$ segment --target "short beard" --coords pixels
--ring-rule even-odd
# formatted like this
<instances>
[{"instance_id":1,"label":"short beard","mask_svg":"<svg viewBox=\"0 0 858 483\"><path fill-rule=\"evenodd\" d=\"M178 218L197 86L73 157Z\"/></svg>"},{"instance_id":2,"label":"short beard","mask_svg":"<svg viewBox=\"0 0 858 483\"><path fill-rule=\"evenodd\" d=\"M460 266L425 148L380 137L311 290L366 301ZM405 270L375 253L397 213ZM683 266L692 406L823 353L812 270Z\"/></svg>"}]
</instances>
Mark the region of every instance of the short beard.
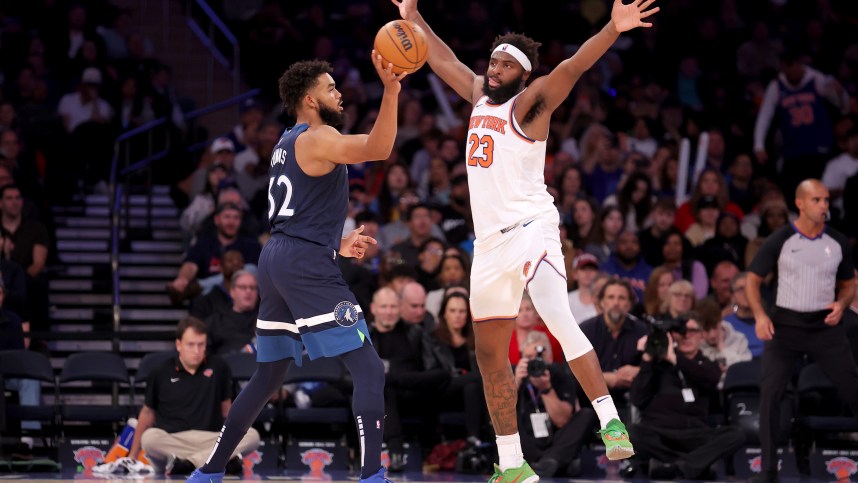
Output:
<instances>
[{"instance_id":1,"label":"short beard","mask_svg":"<svg viewBox=\"0 0 858 483\"><path fill-rule=\"evenodd\" d=\"M491 101L496 104L503 104L520 92L523 81L523 72L518 77L518 78L507 84L502 84L496 88L491 88L489 85L489 77L484 75L483 93L488 96Z\"/></svg>"},{"instance_id":2,"label":"short beard","mask_svg":"<svg viewBox=\"0 0 858 483\"><path fill-rule=\"evenodd\" d=\"M627 258L619 253L616 255L619 261L625 265L635 265L638 259L638 256L634 256L629 258Z\"/></svg>"},{"instance_id":3,"label":"short beard","mask_svg":"<svg viewBox=\"0 0 858 483\"><path fill-rule=\"evenodd\" d=\"M346 123L347 119L347 115L344 111L342 112L335 109L331 109L320 103L319 106L319 114L323 123L340 131Z\"/></svg>"},{"instance_id":4,"label":"short beard","mask_svg":"<svg viewBox=\"0 0 858 483\"><path fill-rule=\"evenodd\" d=\"M616 310L611 310L605 313L607 318L612 324L616 325L623 321L625 315L622 311Z\"/></svg>"}]
</instances>

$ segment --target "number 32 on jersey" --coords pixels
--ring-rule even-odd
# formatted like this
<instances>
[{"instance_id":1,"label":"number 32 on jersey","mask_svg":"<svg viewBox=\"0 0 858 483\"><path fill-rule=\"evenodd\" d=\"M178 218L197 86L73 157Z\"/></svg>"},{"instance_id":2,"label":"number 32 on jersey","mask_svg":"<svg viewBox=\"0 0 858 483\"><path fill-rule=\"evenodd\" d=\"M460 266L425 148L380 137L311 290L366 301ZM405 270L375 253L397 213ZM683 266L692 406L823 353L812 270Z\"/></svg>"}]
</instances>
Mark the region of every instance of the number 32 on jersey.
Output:
<instances>
[{"instance_id":1,"label":"number 32 on jersey","mask_svg":"<svg viewBox=\"0 0 858 483\"><path fill-rule=\"evenodd\" d=\"M271 177L269 182L268 197L268 218L272 222L277 218L294 216L294 209L288 208L290 203L293 191L291 182L284 174L276 177ZM275 187L276 188L282 185L286 191L280 199L275 199L273 192ZM277 208L277 202L283 200L278 211ZM277 211L275 218L275 210Z\"/></svg>"},{"instance_id":2,"label":"number 32 on jersey","mask_svg":"<svg viewBox=\"0 0 858 483\"><path fill-rule=\"evenodd\" d=\"M480 136L475 133L471 133L468 139L469 150L467 162L469 166L479 166L484 168L488 168L492 165L493 161L494 141L491 135L484 135Z\"/></svg>"}]
</instances>

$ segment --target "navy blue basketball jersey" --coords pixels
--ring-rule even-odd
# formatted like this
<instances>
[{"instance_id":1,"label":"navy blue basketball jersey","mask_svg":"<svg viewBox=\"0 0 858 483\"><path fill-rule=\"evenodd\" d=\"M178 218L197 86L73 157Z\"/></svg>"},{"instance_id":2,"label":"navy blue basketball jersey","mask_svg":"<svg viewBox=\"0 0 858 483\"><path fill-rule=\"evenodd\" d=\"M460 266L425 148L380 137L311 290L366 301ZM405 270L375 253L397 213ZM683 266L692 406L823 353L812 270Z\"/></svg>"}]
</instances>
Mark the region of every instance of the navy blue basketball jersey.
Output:
<instances>
[{"instance_id":1,"label":"navy blue basketball jersey","mask_svg":"<svg viewBox=\"0 0 858 483\"><path fill-rule=\"evenodd\" d=\"M816 84L812 81L796 89L791 88L778 78L779 94L779 106L780 123L784 145L784 157L789 159L805 155L824 154L830 150L833 140L831 121L823 99L816 89Z\"/></svg>"},{"instance_id":2,"label":"navy blue basketball jersey","mask_svg":"<svg viewBox=\"0 0 858 483\"><path fill-rule=\"evenodd\" d=\"M337 165L333 171L323 176L317 177L308 176L298 165L295 154L295 144L297 137L310 127L306 124L299 124L288 130L282 135L272 154L269 171L268 216L272 234L279 233L329 247L338 252L343 229L348 210L348 174L346 165Z\"/></svg>"}]
</instances>

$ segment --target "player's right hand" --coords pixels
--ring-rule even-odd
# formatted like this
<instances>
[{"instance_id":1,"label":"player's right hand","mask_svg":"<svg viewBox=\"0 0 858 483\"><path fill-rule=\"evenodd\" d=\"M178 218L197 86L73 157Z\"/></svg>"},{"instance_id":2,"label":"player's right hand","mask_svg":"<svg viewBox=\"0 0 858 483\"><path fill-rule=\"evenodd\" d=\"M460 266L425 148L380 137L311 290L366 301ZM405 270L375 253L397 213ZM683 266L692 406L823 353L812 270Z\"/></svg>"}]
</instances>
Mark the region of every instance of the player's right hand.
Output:
<instances>
[{"instance_id":1,"label":"player's right hand","mask_svg":"<svg viewBox=\"0 0 858 483\"><path fill-rule=\"evenodd\" d=\"M772 321L769 317L764 315L756 318L755 329L756 334L759 339L764 341L771 340L775 333Z\"/></svg>"},{"instance_id":2,"label":"player's right hand","mask_svg":"<svg viewBox=\"0 0 858 483\"><path fill-rule=\"evenodd\" d=\"M388 62L386 66L383 64L383 57L373 49L372 54L372 59L378 75L384 86L385 90L389 89L393 92L397 94L400 92L401 87L400 82L404 77L408 75L407 72L396 74L392 72L393 64Z\"/></svg>"},{"instance_id":3,"label":"player's right hand","mask_svg":"<svg viewBox=\"0 0 858 483\"><path fill-rule=\"evenodd\" d=\"M394 5L396 5L400 12L401 17L407 20L411 20L413 15L417 13L417 0L391 0Z\"/></svg>"}]
</instances>

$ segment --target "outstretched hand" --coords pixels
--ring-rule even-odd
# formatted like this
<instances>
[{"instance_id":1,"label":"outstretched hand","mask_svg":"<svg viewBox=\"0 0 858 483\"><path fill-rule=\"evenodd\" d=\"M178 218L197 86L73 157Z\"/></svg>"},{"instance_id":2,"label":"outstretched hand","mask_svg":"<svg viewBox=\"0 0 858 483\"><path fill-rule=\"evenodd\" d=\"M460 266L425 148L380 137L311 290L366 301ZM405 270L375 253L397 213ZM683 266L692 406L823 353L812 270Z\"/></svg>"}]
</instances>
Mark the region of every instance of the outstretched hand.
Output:
<instances>
[{"instance_id":1,"label":"outstretched hand","mask_svg":"<svg viewBox=\"0 0 858 483\"><path fill-rule=\"evenodd\" d=\"M391 0L394 5L396 5L400 12L400 14L403 19L410 20L410 17L417 12L417 0Z\"/></svg>"},{"instance_id":2,"label":"outstretched hand","mask_svg":"<svg viewBox=\"0 0 858 483\"><path fill-rule=\"evenodd\" d=\"M356 229L351 231L347 236L342 238L341 243L340 256L362 259L366 252L366 248L371 244L374 245L378 242L373 238L366 235L361 235L366 226L362 225Z\"/></svg>"},{"instance_id":3,"label":"outstretched hand","mask_svg":"<svg viewBox=\"0 0 858 483\"><path fill-rule=\"evenodd\" d=\"M656 0L634 0L629 4L624 4L622 0L614 0L611 15L611 19L618 33L623 32L639 27L652 27L651 23L642 21L642 20L659 11L660 7L657 7L647 10Z\"/></svg>"},{"instance_id":4,"label":"outstretched hand","mask_svg":"<svg viewBox=\"0 0 858 483\"><path fill-rule=\"evenodd\" d=\"M396 75L392 70L393 64L389 62L385 65L382 56L373 49L372 54L372 59L378 75L385 89L393 89L397 94L401 88L400 81L409 74L406 71Z\"/></svg>"}]
</instances>

